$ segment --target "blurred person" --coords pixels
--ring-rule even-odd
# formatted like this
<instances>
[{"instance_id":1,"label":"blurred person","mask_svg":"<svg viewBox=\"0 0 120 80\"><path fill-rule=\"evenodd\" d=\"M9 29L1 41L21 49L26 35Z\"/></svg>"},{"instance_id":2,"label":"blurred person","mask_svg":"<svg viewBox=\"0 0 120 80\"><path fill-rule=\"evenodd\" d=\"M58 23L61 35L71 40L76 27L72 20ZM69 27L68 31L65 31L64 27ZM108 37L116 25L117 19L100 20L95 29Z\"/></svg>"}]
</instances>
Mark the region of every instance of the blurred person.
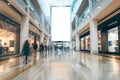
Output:
<instances>
[{"instance_id":1,"label":"blurred person","mask_svg":"<svg viewBox=\"0 0 120 80\"><path fill-rule=\"evenodd\" d=\"M23 47L22 52L25 57L25 62L27 65L28 61L28 57L30 54L30 45L28 41L29 40L26 40Z\"/></svg>"},{"instance_id":2,"label":"blurred person","mask_svg":"<svg viewBox=\"0 0 120 80\"><path fill-rule=\"evenodd\" d=\"M40 52L40 56L43 57L44 55L44 46L42 42L40 45L40 50L39 48Z\"/></svg>"},{"instance_id":3,"label":"blurred person","mask_svg":"<svg viewBox=\"0 0 120 80\"><path fill-rule=\"evenodd\" d=\"M2 45L0 43L0 55L2 55Z\"/></svg>"}]
</instances>

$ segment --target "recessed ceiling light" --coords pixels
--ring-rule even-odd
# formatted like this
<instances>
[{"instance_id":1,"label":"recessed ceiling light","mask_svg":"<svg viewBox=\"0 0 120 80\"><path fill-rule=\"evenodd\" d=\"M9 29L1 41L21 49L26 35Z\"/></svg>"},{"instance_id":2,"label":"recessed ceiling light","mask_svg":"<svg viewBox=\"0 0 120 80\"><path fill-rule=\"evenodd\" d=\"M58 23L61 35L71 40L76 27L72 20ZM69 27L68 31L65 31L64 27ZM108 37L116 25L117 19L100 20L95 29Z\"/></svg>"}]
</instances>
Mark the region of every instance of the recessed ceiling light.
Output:
<instances>
[{"instance_id":1,"label":"recessed ceiling light","mask_svg":"<svg viewBox=\"0 0 120 80\"><path fill-rule=\"evenodd\" d=\"M7 4L10 5L10 3Z\"/></svg>"},{"instance_id":2,"label":"recessed ceiling light","mask_svg":"<svg viewBox=\"0 0 120 80\"><path fill-rule=\"evenodd\" d=\"M91 16L87 15L88 18L91 18L89 17Z\"/></svg>"},{"instance_id":3,"label":"recessed ceiling light","mask_svg":"<svg viewBox=\"0 0 120 80\"><path fill-rule=\"evenodd\" d=\"M99 5L97 8L101 8Z\"/></svg>"}]
</instances>

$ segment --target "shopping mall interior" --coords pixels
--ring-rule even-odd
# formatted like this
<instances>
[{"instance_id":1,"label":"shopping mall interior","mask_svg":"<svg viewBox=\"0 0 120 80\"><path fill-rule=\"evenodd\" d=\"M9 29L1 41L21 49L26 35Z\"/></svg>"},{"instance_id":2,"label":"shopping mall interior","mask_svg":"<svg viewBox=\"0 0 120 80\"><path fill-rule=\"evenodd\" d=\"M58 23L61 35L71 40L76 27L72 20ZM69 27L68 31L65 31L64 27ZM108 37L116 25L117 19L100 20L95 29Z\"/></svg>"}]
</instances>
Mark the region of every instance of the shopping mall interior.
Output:
<instances>
[{"instance_id":1,"label":"shopping mall interior","mask_svg":"<svg viewBox=\"0 0 120 80\"><path fill-rule=\"evenodd\" d=\"M0 80L120 80L120 0L0 0Z\"/></svg>"}]
</instances>

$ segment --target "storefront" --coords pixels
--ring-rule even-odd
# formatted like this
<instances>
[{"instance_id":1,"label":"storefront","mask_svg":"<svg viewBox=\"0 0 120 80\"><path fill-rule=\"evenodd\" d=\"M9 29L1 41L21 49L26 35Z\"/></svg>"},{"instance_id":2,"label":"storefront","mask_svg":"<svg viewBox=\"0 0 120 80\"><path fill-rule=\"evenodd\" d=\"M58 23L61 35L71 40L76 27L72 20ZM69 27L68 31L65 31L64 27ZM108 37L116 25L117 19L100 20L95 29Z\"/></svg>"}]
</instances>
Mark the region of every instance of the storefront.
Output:
<instances>
[{"instance_id":1,"label":"storefront","mask_svg":"<svg viewBox=\"0 0 120 80\"><path fill-rule=\"evenodd\" d=\"M109 29L108 32L108 52L114 52L118 53L119 51L118 37L118 27L114 27L116 28Z\"/></svg>"},{"instance_id":2,"label":"storefront","mask_svg":"<svg viewBox=\"0 0 120 80\"><path fill-rule=\"evenodd\" d=\"M99 29L101 30L101 49L102 53L109 53L116 54L120 54L120 17L119 19L120 14L118 14L114 16L103 23L99 25ZM99 42L100 45L100 40L98 40Z\"/></svg>"},{"instance_id":3,"label":"storefront","mask_svg":"<svg viewBox=\"0 0 120 80\"><path fill-rule=\"evenodd\" d=\"M80 50L83 51L90 51L90 32L89 31L81 35L80 36L80 42L81 46L80 44Z\"/></svg>"},{"instance_id":4,"label":"storefront","mask_svg":"<svg viewBox=\"0 0 120 80\"><path fill-rule=\"evenodd\" d=\"M38 45L38 49L39 49L40 43L40 35L37 34L31 31L29 31L29 39L31 50L33 50L33 45L35 40L37 44Z\"/></svg>"},{"instance_id":5,"label":"storefront","mask_svg":"<svg viewBox=\"0 0 120 80\"><path fill-rule=\"evenodd\" d=\"M0 14L1 15L2 15L1 17L0 15L1 18L0 18L0 55L4 55L15 54L19 53L19 45L20 41L19 43L20 38L19 34L20 36L20 32L19 25L15 25L16 23L10 20L10 19L1 14ZM7 20L5 22L3 18L2 18L3 17ZM11 23L13 24L8 24Z\"/></svg>"},{"instance_id":6,"label":"storefront","mask_svg":"<svg viewBox=\"0 0 120 80\"><path fill-rule=\"evenodd\" d=\"M38 50L39 50L40 42L40 31L38 29L37 30L35 26L30 23L29 38L29 39L31 50L33 50L33 44L35 40L38 46Z\"/></svg>"},{"instance_id":7,"label":"storefront","mask_svg":"<svg viewBox=\"0 0 120 80\"><path fill-rule=\"evenodd\" d=\"M101 31L99 29L98 34L98 50L100 53L102 49L101 42Z\"/></svg>"},{"instance_id":8,"label":"storefront","mask_svg":"<svg viewBox=\"0 0 120 80\"><path fill-rule=\"evenodd\" d=\"M83 33L85 34L80 35L80 45L81 43L80 48L82 51L90 51L90 45L91 47L90 43L91 45L90 40L90 33L88 32ZM98 49L100 53L101 51L101 31L99 29L98 34Z\"/></svg>"}]
</instances>

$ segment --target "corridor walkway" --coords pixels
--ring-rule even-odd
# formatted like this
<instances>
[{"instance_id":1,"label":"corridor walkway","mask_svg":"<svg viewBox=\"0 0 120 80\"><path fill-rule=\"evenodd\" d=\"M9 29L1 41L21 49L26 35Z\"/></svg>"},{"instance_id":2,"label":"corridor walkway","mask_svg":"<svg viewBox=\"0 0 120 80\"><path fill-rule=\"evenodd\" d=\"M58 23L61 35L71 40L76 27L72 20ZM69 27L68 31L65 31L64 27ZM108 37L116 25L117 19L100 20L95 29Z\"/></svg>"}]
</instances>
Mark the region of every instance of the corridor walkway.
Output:
<instances>
[{"instance_id":1,"label":"corridor walkway","mask_svg":"<svg viewBox=\"0 0 120 80\"><path fill-rule=\"evenodd\" d=\"M58 51L48 52L45 53L47 56L41 59L38 57L35 59L37 60L36 64L32 65L33 64L32 61L29 63L29 65L21 65L21 67L20 69L20 65L19 65L19 69L16 69L16 73L17 71L18 73L22 67L22 70L24 67L24 71L20 72L19 75L17 73L16 74L13 79L9 78L5 79L8 80L120 80L120 60L118 59L107 57L106 57L95 55L90 54L86 53L70 51L69 52L65 51L57 50ZM2 77L1 75L0 80L3 80ZM39 56L39 53L36 55ZM30 60L33 60L32 57ZM31 64L30 68L29 66ZM16 58L19 59L21 58ZM20 62L18 63L21 64ZM29 68L27 68L28 66Z\"/></svg>"}]
</instances>

